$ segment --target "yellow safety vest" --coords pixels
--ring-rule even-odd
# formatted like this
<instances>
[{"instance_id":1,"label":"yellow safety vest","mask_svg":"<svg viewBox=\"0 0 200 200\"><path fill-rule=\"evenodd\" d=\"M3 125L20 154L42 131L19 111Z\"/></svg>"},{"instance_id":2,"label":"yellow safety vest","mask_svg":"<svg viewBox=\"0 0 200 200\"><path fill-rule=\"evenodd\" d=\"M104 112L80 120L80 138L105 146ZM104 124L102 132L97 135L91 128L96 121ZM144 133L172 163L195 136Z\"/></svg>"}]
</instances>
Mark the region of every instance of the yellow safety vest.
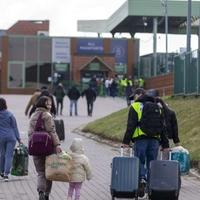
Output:
<instances>
[{"instance_id":1,"label":"yellow safety vest","mask_svg":"<svg viewBox=\"0 0 200 200\"><path fill-rule=\"evenodd\" d=\"M139 82L139 87L144 87L144 79L141 79L140 77Z\"/></svg>"},{"instance_id":2,"label":"yellow safety vest","mask_svg":"<svg viewBox=\"0 0 200 200\"><path fill-rule=\"evenodd\" d=\"M141 119L142 115L143 104L139 102L135 102L131 105L138 115L138 123ZM132 136L132 138L136 138L141 136L143 135L147 135L140 129L139 125L138 128L137 126ZM159 138L159 136L155 136L155 138Z\"/></svg>"},{"instance_id":3,"label":"yellow safety vest","mask_svg":"<svg viewBox=\"0 0 200 200\"><path fill-rule=\"evenodd\" d=\"M127 86L127 79L121 79L121 85L125 87Z\"/></svg>"}]
</instances>

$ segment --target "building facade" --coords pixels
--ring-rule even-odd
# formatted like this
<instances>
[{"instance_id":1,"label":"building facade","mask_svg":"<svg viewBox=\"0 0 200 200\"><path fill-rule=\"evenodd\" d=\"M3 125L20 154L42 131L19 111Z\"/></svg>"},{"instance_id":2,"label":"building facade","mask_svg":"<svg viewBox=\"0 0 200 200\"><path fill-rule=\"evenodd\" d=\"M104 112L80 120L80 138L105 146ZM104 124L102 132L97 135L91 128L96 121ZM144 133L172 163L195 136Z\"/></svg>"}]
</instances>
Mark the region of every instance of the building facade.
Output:
<instances>
[{"instance_id":1,"label":"building facade","mask_svg":"<svg viewBox=\"0 0 200 200\"><path fill-rule=\"evenodd\" d=\"M41 34L34 30L34 35L7 34L1 37L1 80L0 78L1 93L14 94L28 94L33 92L36 88L40 88L42 86L52 86L62 81L66 87L71 80L77 83L87 83L94 75L100 79L107 77L112 77L116 75L122 77L123 75L134 76L134 68L139 58L139 41L135 39L96 38L79 38L57 37L51 37Z\"/></svg>"}]
</instances>

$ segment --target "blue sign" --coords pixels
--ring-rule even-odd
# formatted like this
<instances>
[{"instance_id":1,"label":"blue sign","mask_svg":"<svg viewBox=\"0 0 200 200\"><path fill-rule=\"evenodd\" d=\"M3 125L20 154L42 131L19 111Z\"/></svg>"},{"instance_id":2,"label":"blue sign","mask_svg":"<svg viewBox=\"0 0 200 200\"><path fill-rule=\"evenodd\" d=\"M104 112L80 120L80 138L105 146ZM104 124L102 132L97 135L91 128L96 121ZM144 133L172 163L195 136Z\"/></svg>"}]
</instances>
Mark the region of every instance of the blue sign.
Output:
<instances>
[{"instance_id":1,"label":"blue sign","mask_svg":"<svg viewBox=\"0 0 200 200\"><path fill-rule=\"evenodd\" d=\"M115 59L116 63L127 64L128 56L127 57L128 45L128 41L125 39L112 39L111 42L110 48L110 52L115 54Z\"/></svg>"},{"instance_id":2,"label":"blue sign","mask_svg":"<svg viewBox=\"0 0 200 200\"><path fill-rule=\"evenodd\" d=\"M104 50L103 45L103 39L99 38L89 38L85 39L81 38L79 39L77 39L77 53L86 54L103 54Z\"/></svg>"}]
</instances>

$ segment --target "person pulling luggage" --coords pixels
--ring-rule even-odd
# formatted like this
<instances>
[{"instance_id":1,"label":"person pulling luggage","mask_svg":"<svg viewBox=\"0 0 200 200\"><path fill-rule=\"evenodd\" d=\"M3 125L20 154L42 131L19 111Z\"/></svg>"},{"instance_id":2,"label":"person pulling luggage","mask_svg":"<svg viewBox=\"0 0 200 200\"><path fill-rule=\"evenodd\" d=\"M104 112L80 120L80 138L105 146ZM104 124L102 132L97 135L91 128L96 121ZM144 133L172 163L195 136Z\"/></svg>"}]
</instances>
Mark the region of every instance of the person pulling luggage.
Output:
<instances>
[{"instance_id":1,"label":"person pulling luggage","mask_svg":"<svg viewBox=\"0 0 200 200\"><path fill-rule=\"evenodd\" d=\"M139 179L139 189L138 193L139 197L143 197L145 194L146 182L147 184L150 162L150 161L158 159L157 158L160 143L164 151L168 151L169 146L169 142L166 135L164 131L164 126L161 111L154 98L149 96L145 94L145 90L142 88L137 88L133 95L134 101L130 107L128 117L127 126L122 143L123 147L128 147L131 141L134 143L133 148L135 156L139 158L140 162Z\"/></svg>"}]
</instances>

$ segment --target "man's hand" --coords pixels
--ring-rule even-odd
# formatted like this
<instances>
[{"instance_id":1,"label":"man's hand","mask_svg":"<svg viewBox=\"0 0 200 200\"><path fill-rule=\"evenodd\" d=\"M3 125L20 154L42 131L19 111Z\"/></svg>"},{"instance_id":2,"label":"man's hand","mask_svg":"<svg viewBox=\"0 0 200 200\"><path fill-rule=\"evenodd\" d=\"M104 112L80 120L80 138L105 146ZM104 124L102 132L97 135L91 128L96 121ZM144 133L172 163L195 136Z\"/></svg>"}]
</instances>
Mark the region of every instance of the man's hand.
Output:
<instances>
[{"instance_id":1,"label":"man's hand","mask_svg":"<svg viewBox=\"0 0 200 200\"><path fill-rule=\"evenodd\" d=\"M121 144L121 147L125 148L129 148L130 146L127 144Z\"/></svg>"},{"instance_id":2,"label":"man's hand","mask_svg":"<svg viewBox=\"0 0 200 200\"><path fill-rule=\"evenodd\" d=\"M161 151L166 152L168 152L172 149L168 148L162 148Z\"/></svg>"},{"instance_id":3,"label":"man's hand","mask_svg":"<svg viewBox=\"0 0 200 200\"><path fill-rule=\"evenodd\" d=\"M175 143L175 145L176 147L181 146L180 143Z\"/></svg>"}]
</instances>

